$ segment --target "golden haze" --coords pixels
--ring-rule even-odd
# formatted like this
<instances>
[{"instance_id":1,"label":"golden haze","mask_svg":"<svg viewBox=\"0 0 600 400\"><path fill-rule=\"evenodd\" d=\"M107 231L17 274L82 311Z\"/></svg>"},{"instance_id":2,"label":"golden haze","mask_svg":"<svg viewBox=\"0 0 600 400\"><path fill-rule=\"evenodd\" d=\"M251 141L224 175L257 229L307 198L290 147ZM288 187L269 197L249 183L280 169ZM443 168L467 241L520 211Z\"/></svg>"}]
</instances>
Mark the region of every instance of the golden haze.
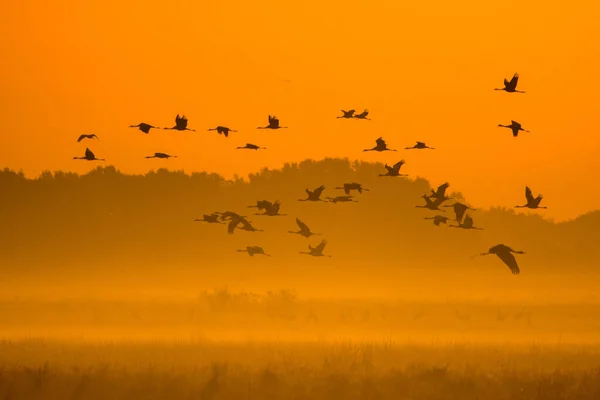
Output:
<instances>
[{"instance_id":1,"label":"golden haze","mask_svg":"<svg viewBox=\"0 0 600 400\"><path fill-rule=\"evenodd\" d=\"M600 117L595 100L600 89L600 52L595 39L600 36L600 5L595 1L546 1L542 8L537 2L405 2L376 0L368 3L353 0L320 2L230 1L94 1L90 2L5 0L0 7L0 41L3 53L0 107L0 159L3 165L35 176L46 169L85 172L94 167L71 159L82 154L85 146L74 141L80 133L96 133L101 140L90 144L95 153L126 173L141 173L157 167L244 175L264 167L280 167L284 162L329 156L393 162L397 155L406 159L413 175L425 176L435 184L448 181L478 207L521 204L525 184L546 195L547 215L562 221L599 207L600 193L590 180L600 168L597 133ZM361 153L382 135L392 148L402 148L422 139L437 150L384 155ZM143 121L162 126L171 126L176 113L184 113L198 132L153 131L147 136L127 126ZM521 75L520 87L526 95L492 91L516 71ZM342 108L370 109L373 121L335 119ZM265 124L268 114L276 114L290 129L273 132L254 129ZM513 139L508 130L497 128L497 123L509 123L513 118L532 131ZM250 141L270 148L262 153L234 152L233 148ZM240 130L228 139L205 130L221 124ZM175 154L180 158L164 161L143 159L157 150Z\"/></svg>"}]
</instances>

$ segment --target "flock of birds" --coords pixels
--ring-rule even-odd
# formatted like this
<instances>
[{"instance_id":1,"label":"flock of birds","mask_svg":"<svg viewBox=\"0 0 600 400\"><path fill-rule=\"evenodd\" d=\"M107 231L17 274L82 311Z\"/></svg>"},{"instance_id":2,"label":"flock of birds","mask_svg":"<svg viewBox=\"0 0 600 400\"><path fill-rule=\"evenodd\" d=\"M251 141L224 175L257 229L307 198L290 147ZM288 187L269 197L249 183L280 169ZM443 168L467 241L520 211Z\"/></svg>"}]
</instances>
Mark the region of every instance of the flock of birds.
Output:
<instances>
[{"instance_id":1,"label":"flock of birds","mask_svg":"<svg viewBox=\"0 0 600 400\"><path fill-rule=\"evenodd\" d=\"M447 225L454 228L481 230L483 229L474 225L473 219L466 211L477 210L457 201L450 205L442 205L445 201L453 199L445 194L450 185L446 182L422 197L426 204L414 206L444 213L444 208L451 207L454 212L456 225ZM217 224L227 224L228 233L232 234L238 229L252 232L263 231L254 227L247 217L232 211L204 214L202 218L195 221ZM364 188L360 183L351 182L335 188L344 191L345 195L321 198L326 186L322 185L313 190L305 189L307 197L298 201L325 202L337 203L342 202L358 202L350 193L355 190L360 194L370 189ZM507 266L513 274L520 274L520 269L513 254L524 254L524 251L517 251L503 244L499 244L478 255L496 254ZM160 128L144 122L129 127L138 129L148 135L151 129L165 129L183 131L196 131L188 127L188 119L183 115L176 115L175 126L168 128ZM285 216L279 213L282 204L278 201L259 200L255 205L247 206L257 208L262 212L255 215L276 216ZM547 208L540 206L542 195L534 197L530 187L525 187L526 204L514 207L532 209ZM322 234L313 232L306 223L296 217L297 231L289 231L289 233L298 234L306 238ZM379 177L391 177L408 176L399 172L405 163L403 159L390 166L386 162L385 167L387 172ZM309 251L299 253L319 257L332 257L323 253L328 241L324 239L316 246L308 245ZM516 89L519 75L515 73L511 80L504 79L504 88L495 88L510 93L526 93ZM354 110L342 110L343 115L336 118L370 120L368 109L357 115ZM270 256L261 246L249 246L237 251L247 253L251 256L258 255ZM279 119L269 114L268 125L257 127L257 129L286 129L288 126L281 126ZM375 140L376 146L362 151L398 151L388 148L386 141L380 137ZM510 125L498 125L512 130L513 137L517 137L520 131L528 132L517 121L511 121ZM229 133L238 131L224 126L207 129L229 138ZM423 218L433 221L434 225L446 224L451 218L441 215ZM405 150L436 150L423 142L417 141L415 145L405 148ZM73 159L106 161L98 157L87 147L84 156ZM157 158L168 159L176 156L159 152L145 158ZM266 149L252 143L236 148L253 150ZM78 143L85 139L100 139L94 134L83 134L77 139Z\"/></svg>"}]
</instances>

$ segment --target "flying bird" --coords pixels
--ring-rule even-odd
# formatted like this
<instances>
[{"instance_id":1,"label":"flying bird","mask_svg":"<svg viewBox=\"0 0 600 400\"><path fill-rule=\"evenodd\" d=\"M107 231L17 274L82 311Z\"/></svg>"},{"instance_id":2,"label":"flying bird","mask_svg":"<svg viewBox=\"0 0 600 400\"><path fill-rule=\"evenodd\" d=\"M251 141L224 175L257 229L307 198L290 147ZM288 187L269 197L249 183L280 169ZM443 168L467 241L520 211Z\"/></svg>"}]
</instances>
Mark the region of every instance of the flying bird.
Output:
<instances>
[{"instance_id":1,"label":"flying bird","mask_svg":"<svg viewBox=\"0 0 600 400\"><path fill-rule=\"evenodd\" d=\"M81 142L84 139L95 139L99 140L99 138L94 134L83 134L78 137L77 142Z\"/></svg>"},{"instance_id":2,"label":"flying bird","mask_svg":"<svg viewBox=\"0 0 600 400\"><path fill-rule=\"evenodd\" d=\"M400 161L393 165L394 166L389 166L386 162L385 167L387 169L387 173L385 174L380 174L379 176L381 177L386 176L390 176L394 177L399 176L407 176L407 174L400 174L399 172L401 167L405 164L405 160L400 160Z\"/></svg>"},{"instance_id":3,"label":"flying bird","mask_svg":"<svg viewBox=\"0 0 600 400\"><path fill-rule=\"evenodd\" d=\"M164 159L175 158L178 156L174 156L164 153L157 152L156 154L155 152L153 156L147 156L144 158L160 158Z\"/></svg>"},{"instance_id":4,"label":"flying bird","mask_svg":"<svg viewBox=\"0 0 600 400\"><path fill-rule=\"evenodd\" d=\"M432 194L428 196L431 198L437 198L447 200L451 199L452 198L446 196L445 193L448 187L450 186L448 182L446 182L443 184L438 186L436 190L431 189Z\"/></svg>"},{"instance_id":5,"label":"flying bird","mask_svg":"<svg viewBox=\"0 0 600 400\"><path fill-rule=\"evenodd\" d=\"M101 161L105 161L105 159L100 159L95 157L94 153L88 148L86 148L85 155L86 156L80 157L73 157L73 159L78 159L90 161L96 160Z\"/></svg>"},{"instance_id":6,"label":"flying bird","mask_svg":"<svg viewBox=\"0 0 600 400\"><path fill-rule=\"evenodd\" d=\"M507 92L514 93L514 92L521 93L526 93L523 91L516 90L516 87L518 83L519 76L516 72L510 81L508 81L505 77L504 82L504 88L496 88L493 90L503 90Z\"/></svg>"},{"instance_id":7,"label":"flying bird","mask_svg":"<svg viewBox=\"0 0 600 400\"><path fill-rule=\"evenodd\" d=\"M498 127L503 127L508 128L512 130L513 137L518 137L519 131L529 132L531 131L523 129L521 124L513 120L511 120L511 124L510 125L506 125L498 124Z\"/></svg>"},{"instance_id":8,"label":"flying bird","mask_svg":"<svg viewBox=\"0 0 600 400\"><path fill-rule=\"evenodd\" d=\"M288 127L280 126L280 122L278 118L277 117L273 115L274 116L269 115L269 125L263 127L259 127L256 129L283 129Z\"/></svg>"},{"instance_id":9,"label":"flying bird","mask_svg":"<svg viewBox=\"0 0 600 400\"><path fill-rule=\"evenodd\" d=\"M520 273L520 269L514 256L514 255L510 253L521 254L525 254L525 251L516 251L507 246L503 244L499 244L492 247L485 253L481 253L480 256L491 254L495 254L508 266L512 273L516 275Z\"/></svg>"},{"instance_id":10,"label":"flying bird","mask_svg":"<svg viewBox=\"0 0 600 400\"><path fill-rule=\"evenodd\" d=\"M219 218L220 214L218 213L213 213L211 214L203 214L203 218L201 219L197 218L192 221L197 222L201 222L214 223L223 224L224 222L219 221Z\"/></svg>"},{"instance_id":11,"label":"flying bird","mask_svg":"<svg viewBox=\"0 0 600 400\"><path fill-rule=\"evenodd\" d=\"M244 219L247 217L231 211L226 211L222 213L220 212L215 212L216 215L217 213L220 217L220 218L222 221L234 219L234 218L239 219Z\"/></svg>"},{"instance_id":12,"label":"flying bird","mask_svg":"<svg viewBox=\"0 0 600 400\"><path fill-rule=\"evenodd\" d=\"M146 134L148 134L151 128L152 129L162 129L160 128L143 122L137 125L130 125L130 128L139 128L139 130Z\"/></svg>"},{"instance_id":13,"label":"flying bird","mask_svg":"<svg viewBox=\"0 0 600 400\"><path fill-rule=\"evenodd\" d=\"M341 110L343 114L342 116L338 116L337 118L347 118L345 119L353 118L355 111L356 110L352 109L347 111L345 110Z\"/></svg>"},{"instance_id":14,"label":"flying bird","mask_svg":"<svg viewBox=\"0 0 600 400\"><path fill-rule=\"evenodd\" d=\"M331 255L325 255L324 256L323 251L327 243L327 241L326 240L322 240L319 245L315 246L317 247L313 247L310 245L308 246L310 251L308 252L300 252L300 254L307 254L316 257L323 257L323 256L327 257L331 257Z\"/></svg>"},{"instance_id":15,"label":"flying bird","mask_svg":"<svg viewBox=\"0 0 600 400\"><path fill-rule=\"evenodd\" d=\"M445 212L445 210L441 210L439 207L442 203L445 200L441 199L437 199L437 197L433 202L426 194L421 197L425 200L426 204L424 205L417 205L414 207L421 208L426 208L430 210L436 211L440 211Z\"/></svg>"},{"instance_id":16,"label":"flying bird","mask_svg":"<svg viewBox=\"0 0 600 400\"><path fill-rule=\"evenodd\" d=\"M365 109L362 113L353 116L355 117L353 118L362 119L370 120L370 118L367 118L367 116L369 113L369 111Z\"/></svg>"},{"instance_id":17,"label":"flying bird","mask_svg":"<svg viewBox=\"0 0 600 400\"><path fill-rule=\"evenodd\" d=\"M246 249L240 250L236 250L239 252L246 252L250 255L248 256L253 256L256 254L271 257L270 255L265 253L263 248L258 246L247 246Z\"/></svg>"},{"instance_id":18,"label":"flying bird","mask_svg":"<svg viewBox=\"0 0 600 400\"><path fill-rule=\"evenodd\" d=\"M185 131L183 130L196 131L193 129L187 128L188 123L188 119L184 115L180 117L178 113L175 120L176 125L174 127L170 128L164 128L162 129Z\"/></svg>"},{"instance_id":19,"label":"flying bird","mask_svg":"<svg viewBox=\"0 0 600 400\"><path fill-rule=\"evenodd\" d=\"M320 233L316 233L312 232L308 226L298 218L296 218L296 222L298 226L301 229L298 231L288 231L288 233L299 234L304 237L308 238L313 235L321 235Z\"/></svg>"},{"instance_id":20,"label":"flying bird","mask_svg":"<svg viewBox=\"0 0 600 400\"><path fill-rule=\"evenodd\" d=\"M456 217L456 222L460 224L467 210L473 210L473 211L477 210L459 202L457 202L451 205L446 205L442 207L452 207Z\"/></svg>"},{"instance_id":21,"label":"flying bird","mask_svg":"<svg viewBox=\"0 0 600 400\"><path fill-rule=\"evenodd\" d=\"M330 202L336 203L341 202L358 202L358 201L353 199L353 196L345 195L347 196L337 196L333 198L331 197L326 197L329 201Z\"/></svg>"},{"instance_id":22,"label":"flying bird","mask_svg":"<svg viewBox=\"0 0 600 400\"><path fill-rule=\"evenodd\" d=\"M267 149L264 147L260 147L254 144L248 143L244 146L237 147L237 149L249 149L254 150L263 149Z\"/></svg>"},{"instance_id":23,"label":"flying bird","mask_svg":"<svg viewBox=\"0 0 600 400\"><path fill-rule=\"evenodd\" d=\"M342 187L337 187L335 188L339 190L343 189L346 195L349 195L352 190L357 190L361 195L363 191L369 191L369 189L365 188L364 189L360 183L353 182L351 183L344 183Z\"/></svg>"},{"instance_id":24,"label":"flying bird","mask_svg":"<svg viewBox=\"0 0 600 400\"><path fill-rule=\"evenodd\" d=\"M325 201L320 198L320 197L325 187L326 186L322 185L311 192L309 189L305 189L305 191L308 195L306 199L299 199L299 201Z\"/></svg>"},{"instance_id":25,"label":"flying bird","mask_svg":"<svg viewBox=\"0 0 600 400\"><path fill-rule=\"evenodd\" d=\"M449 218L444 216L438 215L437 215L433 217L425 217L422 219L431 220L432 218L434 226L435 225L438 226L442 223L446 224Z\"/></svg>"},{"instance_id":26,"label":"flying bird","mask_svg":"<svg viewBox=\"0 0 600 400\"><path fill-rule=\"evenodd\" d=\"M376 146L370 149L365 149L362 151L376 151L380 152L385 151L397 151L394 149L389 149L387 146L386 142L381 138L383 137L379 137L376 141Z\"/></svg>"},{"instance_id":27,"label":"flying bird","mask_svg":"<svg viewBox=\"0 0 600 400\"><path fill-rule=\"evenodd\" d=\"M483 230L482 228L476 227L474 226L473 219L467 214L464 218L464 222L458 222L458 225L450 225L450 227L452 227L466 229Z\"/></svg>"},{"instance_id":28,"label":"flying bird","mask_svg":"<svg viewBox=\"0 0 600 400\"><path fill-rule=\"evenodd\" d=\"M218 134L222 134L227 138L229 134L229 132L237 132L237 130L234 130L227 127L222 126L218 126L215 128L208 129L208 131L214 131L216 130Z\"/></svg>"},{"instance_id":29,"label":"flying bird","mask_svg":"<svg viewBox=\"0 0 600 400\"><path fill-rule=\"evenodd\" d=\"M415 145L411 147L406 147L404 148L408 150L413 149L436 149L426 145L424 142L417 141Z\"/></svg>"},{"instance_id":30,"label":"flying bird","mask_svg":"<svg viewBox=\"0 0 600 400\"><path fill-rule=\"evenodd\" d=\"M525 194L527 202L525 205L520 206L518 205L514 207L517 208L525 208L536 209L541 208L545 209L548 207L543 206L539 206L540 202L542 201L543 197L540 193L538 196L534 198L531 189L528 187L526 187L525 192Z\"/></svg>"},{"instance_id":31,"label":"flying bird","mask_svg":"<svg viewBox=\"0 0 600 400\"><path fill-rule=\"evenodd\" d=\"M236 228L252 232L259 231L263 231L253 227L249 221L244 218L234 217L232 217L228 225L228 232L229 234L233 234Z\"/></svg>"},{"instance_id":32,"label":"flying bird","mask_svg":"<svg viewBox=\"0 0 600 400\"><path fill-rule=\"evenodd\" d=\"M257 208L266 210L262 214L258 213L256 215L279 216L283 216L287 214L279 214L281 203L277 200L273 203L269 201L265 200L264 200L257 202Z\"/></svg>"}]
</instances>

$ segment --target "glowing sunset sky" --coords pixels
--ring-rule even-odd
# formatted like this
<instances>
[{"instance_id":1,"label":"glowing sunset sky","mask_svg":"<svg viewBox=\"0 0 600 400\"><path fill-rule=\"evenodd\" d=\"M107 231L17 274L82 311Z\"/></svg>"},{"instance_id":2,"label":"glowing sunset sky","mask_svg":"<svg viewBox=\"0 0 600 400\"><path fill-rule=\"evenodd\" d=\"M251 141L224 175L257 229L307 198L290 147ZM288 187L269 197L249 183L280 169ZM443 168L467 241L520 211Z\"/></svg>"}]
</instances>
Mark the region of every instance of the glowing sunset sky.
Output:
<instances>
[{"instance_id":1,"label":"glowing sunset sky","mask_svg":"<svg viewBox=\"0 0 600 400\"><path fill-rule=\"evenodd\" d=\"M593 0L564 2L462 1L407 2L394 0L268 1L183 0L163 1L80 1L4 0L0 6L2 58L0 124L0 166L23 170L30 177L47 169L86 172L98 164L71 159L82 155L87 145L101 158L126 173L142 173L159 167L244 175L264 167L279 168L284 162L337 157L392 163L404 157L403 173L428 178L434 186L449 180L452 189L461 191L474 206L524 204L524 185L544 194L548 210L539 212L560 221L600 207L600 194L596 184L600 171L600 109L598 98L600 91L600 2ZM172 127L176 113L185 114L195 132L153 131L148 135L127 126L141 122ZM418 140L428 142L436 151L361 152L382 135L391 148L403 149ZM527 94L513 94L492 90L517 71L520 75L519 88ZM372 121L336 119L343 109L369 110ZM516 138L498 124L509 124L512 118L531 131ZM267 124L268 114L275 114L288 129L275 131L254 129ZM227 139L206 129L219 125L239 130ZM233 150L249 141L268 148L265 152ZM169 160L146 160L144 156L163 151L180 157ZM101 141L75 142L80 133L96 133Z\"/></svg>"}]
</instances>

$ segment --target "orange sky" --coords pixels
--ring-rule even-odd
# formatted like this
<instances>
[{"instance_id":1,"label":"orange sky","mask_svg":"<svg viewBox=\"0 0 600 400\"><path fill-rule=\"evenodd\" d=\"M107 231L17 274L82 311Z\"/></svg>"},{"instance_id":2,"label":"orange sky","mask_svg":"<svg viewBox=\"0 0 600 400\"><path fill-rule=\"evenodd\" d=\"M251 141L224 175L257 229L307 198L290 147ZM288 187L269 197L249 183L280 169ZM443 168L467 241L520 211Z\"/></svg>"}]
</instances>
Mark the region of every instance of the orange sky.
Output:
<instances>
[{"instance_id":1,"label":"orange sky","mask_svg":"<svg viewBox=\"0 0 600 400\"><path fill-rule=\"evenodd\" d=\"M123 172L141 173L157 167L244 175L264 167L277 168L285 162L329 156L388 162L405 159L404 173L428 178L435 185L448 181L477 207L523 205L525 184L544 194L548 209L540 213L561 220L600 207L600 192L595 185L600 171L599 107L600 71L600 3L595 0L529 2L480 0L411 2L392 0L344 0L287 2L262 0L80 1L4 0L0 5L1 52L0 167L11 167L34 177L45 169L86 172L97 164L71 159L84 153L85 145L75 141L80 133L96 133L101 140L87 143L93 151ZM184 113L197 132L153 131L147 136L127 126L143 121L161 126L173 126L176 113ZM362 153L382 135L391 148L403 148L420 139L437 148L433 151L401 151L397 153ZM491 90L516 71L520 74L519 88L527 94L513 94ZM342 109L370 109L372 121L335 119ZM513 139L509 130L496 127L515 119L532 131ZM275 131L254 129L267 123L267 115L274 114L290 129ZM235 152L234 148L249 141L269 148L263 152ZM227 138L205 130L219 124L240 130ZM179 155L175 160L145 160L156 151Z\"/></svg>"}]
</instances>

